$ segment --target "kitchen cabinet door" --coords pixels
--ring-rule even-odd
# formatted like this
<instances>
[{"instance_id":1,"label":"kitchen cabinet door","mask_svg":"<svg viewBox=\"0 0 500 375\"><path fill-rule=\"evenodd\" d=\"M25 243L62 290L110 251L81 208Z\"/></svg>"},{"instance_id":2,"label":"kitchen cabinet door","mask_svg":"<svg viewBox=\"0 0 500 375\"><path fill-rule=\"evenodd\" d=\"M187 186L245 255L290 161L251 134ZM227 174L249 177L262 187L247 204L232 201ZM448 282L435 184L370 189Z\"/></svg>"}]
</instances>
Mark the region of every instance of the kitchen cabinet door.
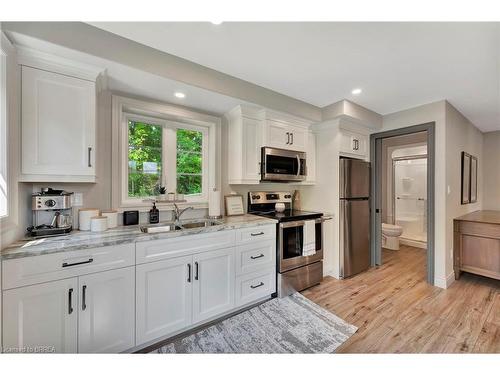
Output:
<instances>
[{"instance_id":1,"label":"kitchen cabinet door","mask_svg":"<svg viewBox=\"0 0 500 375\"><path fill-rule=\"evenodd\" d=\"M368 156L368 136L361 134L344 130L342 128L341 132L341 136L340 149L341 152L365 158Z\"/></svg>"},{"instance_id":2,"label":"kitchen cabinet door","mask_svg":"<svg viewBox=\"0 0 500 375\"><path fill-rule=\"evenodd\" d=\"M210 252L198 254L193 256L193 274L194 278L193 283L193 323L203 321L232 309L234 305L235 270L234 265L234 248L228 248Z\"/></svg>"},{"instance_id":3,"label":"kitchen cabinet door","mask_svg":"<svg viewBox=\"0 0 500 375\"><path fill-rule=\"evenodd\" d=\"M79 317L78 352L83 353L117 353L135 346L135 267L128 267L79 277Z\"/></svg>"},{"instance_id":4,"label":"kitchen cabinet door","mask_svg":"<svg viewBox=\"0 0 500 375\"><path fill-rule=\"evenodd\" d=\"M285 123L272 120L267 120L267 139L266 146L305 152L307 140L307 129Z\"/></svg>"},{"instance_id":5,"label":"kitchen cabinet door","mask_svg":"<svg viewBox=\"0 0 500 375\"><path fill-rule=\"evenodd\" d=\"M243 135L242 150L242 179L245 181L260 181L261 141L260 122L257 120L243 117L243 124L242 131Z\"/></svg>"},{"instance_id":6,"label":"kitchen cabinet door","mask_svg":"<svg viewBox=\"0 0 500 375\"><path fill-rule=\"evenodd\" d=\"M77 278L68 279L38 284L30 286L7 290L3 292L3 348L6 353L19 351L40 352L77 353L77 341L78 287Z\"/></svg>"},{"instance_id":7,"label":"kitchen cabinet door","mask_svg":"<svg viewBox=\"0 0 500 375\"><path fill-rule=\"evenodd\" d=\"M190 325L192 320L192 286L193 280L191 255L177 258L143 264L136 267L136 335L137 339L136 345L140 345L180 330Z\"/></svg>"},{"instance_id":8,"label":"kitchen cabinet door","mask_svg":"<svg viewBox=\"0 0 500 375\"><path fill-rule=\"evenodd\" d=\"M50 182L95 182L95 106L96 94L94 82L29 67L23 65L22 70L22 161L21 180L26 181L38 181L44 176L43 181Z\"/></svg>"}]
</instances>

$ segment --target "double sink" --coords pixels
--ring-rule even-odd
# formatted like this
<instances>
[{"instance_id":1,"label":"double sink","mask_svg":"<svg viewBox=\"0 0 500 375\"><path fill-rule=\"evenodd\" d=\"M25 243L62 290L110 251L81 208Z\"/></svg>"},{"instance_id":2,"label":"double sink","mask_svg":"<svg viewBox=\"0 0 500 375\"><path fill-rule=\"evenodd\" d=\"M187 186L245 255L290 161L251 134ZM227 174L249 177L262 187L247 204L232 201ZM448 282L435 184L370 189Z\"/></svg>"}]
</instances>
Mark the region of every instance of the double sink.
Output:
<instances>
[{"instance_id":1,"label":"double sink","mask_svg":"<svg viewBox=\"0 0 500 375\"><path fill-rule=\"evenodd\" d=\"M192 220L184 222L177 222L179 223L171 222L167 222L163 223L146 225L140 226L140 230L145 233L159 233L168 232L181 231L190 229L203 228L214 226L223 224L221 223L223 222L209 219L204 219L200 220Z\"/></svg>"}]
</instances>

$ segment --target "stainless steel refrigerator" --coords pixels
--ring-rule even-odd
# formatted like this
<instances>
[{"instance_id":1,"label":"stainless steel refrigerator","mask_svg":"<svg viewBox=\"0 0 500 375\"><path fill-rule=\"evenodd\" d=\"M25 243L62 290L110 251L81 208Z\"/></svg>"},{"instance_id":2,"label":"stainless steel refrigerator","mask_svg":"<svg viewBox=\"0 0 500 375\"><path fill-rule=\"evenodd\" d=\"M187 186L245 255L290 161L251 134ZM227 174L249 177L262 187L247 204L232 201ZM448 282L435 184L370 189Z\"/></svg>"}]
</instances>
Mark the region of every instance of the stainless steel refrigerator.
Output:
<instances>
[{"instance_id":1,"label":"stainless steel refrigerator","mask_svg":"<svg viewBox=\"0 0 500 375\"><path fill-rule=\"evenodd\" d=\"M345 158L340 158L340 228L340 274L341 278L349 277L368 269L370 266L370 206L369 202L370 188L370 163L361 160Z\"/></svg>"}]
</instances>

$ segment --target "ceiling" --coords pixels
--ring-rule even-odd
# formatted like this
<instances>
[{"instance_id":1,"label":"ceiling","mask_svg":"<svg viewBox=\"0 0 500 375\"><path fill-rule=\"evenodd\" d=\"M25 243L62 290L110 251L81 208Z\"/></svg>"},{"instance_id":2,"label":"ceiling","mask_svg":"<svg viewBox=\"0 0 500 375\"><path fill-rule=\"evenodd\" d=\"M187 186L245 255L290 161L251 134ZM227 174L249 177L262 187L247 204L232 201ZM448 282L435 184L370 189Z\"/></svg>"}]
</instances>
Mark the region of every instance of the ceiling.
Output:
<instances>
[{"instance_id":1,"label":"ceiling","mask_svg":"<svg viewBox=\"0 0 500 375\"><path fill-rule=\"evenodd\" d=\"M263 23L223 23L219 25L208 23L161 23L99 22L92 25L149 46L312 104L322 107L346 98L383 115L445 98L483 131L500 130L499 27L494 23ZM362 88L362 93L356 97L350 93L355 88Z\"/></svg>"}]
</instances>

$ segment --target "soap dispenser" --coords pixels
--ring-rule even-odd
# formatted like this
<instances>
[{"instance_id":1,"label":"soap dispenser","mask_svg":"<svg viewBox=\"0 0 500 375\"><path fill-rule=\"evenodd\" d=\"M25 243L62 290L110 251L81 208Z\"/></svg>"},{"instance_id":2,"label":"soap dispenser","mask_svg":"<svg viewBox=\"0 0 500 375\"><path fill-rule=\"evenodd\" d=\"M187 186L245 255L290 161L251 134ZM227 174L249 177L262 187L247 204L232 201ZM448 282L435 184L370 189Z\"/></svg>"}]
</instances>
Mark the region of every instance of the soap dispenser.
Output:
<instances>
[{"instance_id":1,"label":"soap dispenser","mask_svg":"<svg viewBox=\"0 0 500 375\"><path fill-rule=\"evenodd\" d=\"M149 223L151 224L155 224L159 223L159 211L156 207L155 202L153 202L153 206L149 212Z\"/></svg>"}]
</instances>

